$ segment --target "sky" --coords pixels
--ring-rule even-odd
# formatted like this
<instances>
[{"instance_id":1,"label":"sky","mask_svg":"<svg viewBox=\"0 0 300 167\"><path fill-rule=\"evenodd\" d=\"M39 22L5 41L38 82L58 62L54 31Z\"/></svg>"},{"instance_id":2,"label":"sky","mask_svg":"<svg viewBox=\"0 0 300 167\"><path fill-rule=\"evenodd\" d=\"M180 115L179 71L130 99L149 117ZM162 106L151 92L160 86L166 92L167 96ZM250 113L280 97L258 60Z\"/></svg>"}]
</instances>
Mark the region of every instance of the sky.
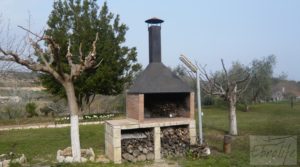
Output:
<instances>
[{"instance_id":1,"label":"sky","mask_svg":"<svg viewBox=\"0 0 300 167\"><path fill-rule=\"evenodd\" d=\"M223 58L227 67L229 67L233 61L238 61L245 65L249 65L253 59L261 59L272 54L276 56L277 62L275 69L275 77L282 73L288 74L288 79L300 81L300 9L300 0L228 0L224 1L220 0L162 0L130 0L126 1L114 0L107 0L108 6L111 12L120 15L121 21L127 25L129 29L126 35L126 45L137 48L138 54L138 60L145 68L149 62L148 53L148 32L145 20L153 17L157 17L165 21L162 25L162 60L165 65L172 67L182 64L179 60L180 54L183 54L202 65L206 65L207 71L215 71L221 69L221 59ZM4 21L9 21L13 31L17 34L23 33L20 29L16 28L19 25L27 26L30 14L31 29L36 32L40 32L46 25L47 20L52 8L53 0L0 0L0 12ZM102 7L103 1L99 0L98 4Z\"/></svg>"}]
</instances>

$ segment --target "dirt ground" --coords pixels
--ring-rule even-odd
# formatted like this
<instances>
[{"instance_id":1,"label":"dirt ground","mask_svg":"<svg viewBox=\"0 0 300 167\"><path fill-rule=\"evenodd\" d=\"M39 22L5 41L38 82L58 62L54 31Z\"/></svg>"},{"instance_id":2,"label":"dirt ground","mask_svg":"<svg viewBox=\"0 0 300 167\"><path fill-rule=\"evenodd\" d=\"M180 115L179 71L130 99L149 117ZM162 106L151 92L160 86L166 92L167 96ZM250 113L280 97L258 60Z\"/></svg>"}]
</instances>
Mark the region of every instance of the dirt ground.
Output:
<instances>
[{"instance_id":1,"label":"dirt ground","mask_svg":"<svg viewBox=\"0 0 300 167\"><path fill-rule=\"evenodd\" d=\"M143 167L180 167L180 166L177 162L168 160L162 160L158 162L154 162L154 163L150 165L146 165Z\"/></svg>"}]
</instances>

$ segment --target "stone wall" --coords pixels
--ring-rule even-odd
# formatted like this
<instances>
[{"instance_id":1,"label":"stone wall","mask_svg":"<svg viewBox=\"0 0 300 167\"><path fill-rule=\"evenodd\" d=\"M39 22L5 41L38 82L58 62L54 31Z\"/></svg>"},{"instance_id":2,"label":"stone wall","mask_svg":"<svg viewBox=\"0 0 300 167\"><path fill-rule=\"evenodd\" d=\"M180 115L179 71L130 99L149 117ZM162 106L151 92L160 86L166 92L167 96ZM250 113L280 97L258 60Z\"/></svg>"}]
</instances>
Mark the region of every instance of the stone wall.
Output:
<instances>
[{"instance_id":1,"label":"stone wall","mask_svg":"<svg viewBox=\"0 0 300 167\"><path fill-rule=\"evenodd\" d=\"M18 155L15 154L11 152L12 153L6 154L1 154L0 157L0 167L9 167L11 162L13 165L14 163L24 165L27 161L27 160L24 154Z\"/></svg>"}]
</instances>

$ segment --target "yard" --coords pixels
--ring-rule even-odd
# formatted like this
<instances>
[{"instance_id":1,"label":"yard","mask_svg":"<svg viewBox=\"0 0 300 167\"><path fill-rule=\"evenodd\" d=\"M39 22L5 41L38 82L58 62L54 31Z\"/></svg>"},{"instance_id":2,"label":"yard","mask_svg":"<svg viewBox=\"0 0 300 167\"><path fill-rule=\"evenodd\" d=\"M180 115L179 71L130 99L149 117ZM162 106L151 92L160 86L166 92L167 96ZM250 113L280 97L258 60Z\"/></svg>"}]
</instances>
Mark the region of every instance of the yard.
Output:
<instances>
[{"instance_id":1,"label":"yard","mask_svg":"<svg viewBox=\"0 0 300 167\"><path fill-rule=\"evenodd\" d=\"M296 103L292 110L288 102L281 102L279 103L270 103L253 105L250 112L237 111L239 136L235 137L232 147L232 152L229 156L222 153L223 136L228 128L228 118L225 106L220 105L204 107L204 135L206 141L212 150L212 154L209 158L195 159L190 157L170 160L178 162L180 166L250 166L249 161L249 135L297 135L299 139L300 129L300 102ZM130 163L125 163L121 165L107 164L96 164L96 163L68 165L69 164L55 164L56 152L58 149L62 149L70 145L69 132L69 128L59 128L57 129L38 129L22 130L0 131L0 154L12 151L18 153L24 153L28 159L30 164L39 166L49 164L60 166L134 166ZM92 147L97 155L104 154L104 125L87 125L80 127L81 141L82 148L87 148ZM300 159L300 141L298 138L297 142L298 164ZM144 166L146 163L135 163L135 166ZM147 164L152 163L148 161Z\"/></svg>"}]
</instances>

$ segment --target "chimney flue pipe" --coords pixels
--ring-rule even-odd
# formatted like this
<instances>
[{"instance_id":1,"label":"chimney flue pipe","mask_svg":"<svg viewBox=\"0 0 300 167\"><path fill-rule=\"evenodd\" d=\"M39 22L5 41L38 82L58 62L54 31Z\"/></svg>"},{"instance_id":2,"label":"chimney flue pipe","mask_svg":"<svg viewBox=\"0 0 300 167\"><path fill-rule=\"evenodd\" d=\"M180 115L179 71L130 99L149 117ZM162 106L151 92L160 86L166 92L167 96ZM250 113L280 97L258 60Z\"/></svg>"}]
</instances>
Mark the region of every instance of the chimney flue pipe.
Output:
<instances>
[{"instance_id":1,"label":"chimney flue pipe","mask_svg":"<svg viewBox=\"0 0 300 167\"><path fill-rule=\"evenodd\" d=\"M152 18L147 20L146 19L146 23L148 23L149 41L149 63L156 63L154 62L160 63L161 61L161 23L164 21L157 18Z\"/></svg>"}]
</instances>

